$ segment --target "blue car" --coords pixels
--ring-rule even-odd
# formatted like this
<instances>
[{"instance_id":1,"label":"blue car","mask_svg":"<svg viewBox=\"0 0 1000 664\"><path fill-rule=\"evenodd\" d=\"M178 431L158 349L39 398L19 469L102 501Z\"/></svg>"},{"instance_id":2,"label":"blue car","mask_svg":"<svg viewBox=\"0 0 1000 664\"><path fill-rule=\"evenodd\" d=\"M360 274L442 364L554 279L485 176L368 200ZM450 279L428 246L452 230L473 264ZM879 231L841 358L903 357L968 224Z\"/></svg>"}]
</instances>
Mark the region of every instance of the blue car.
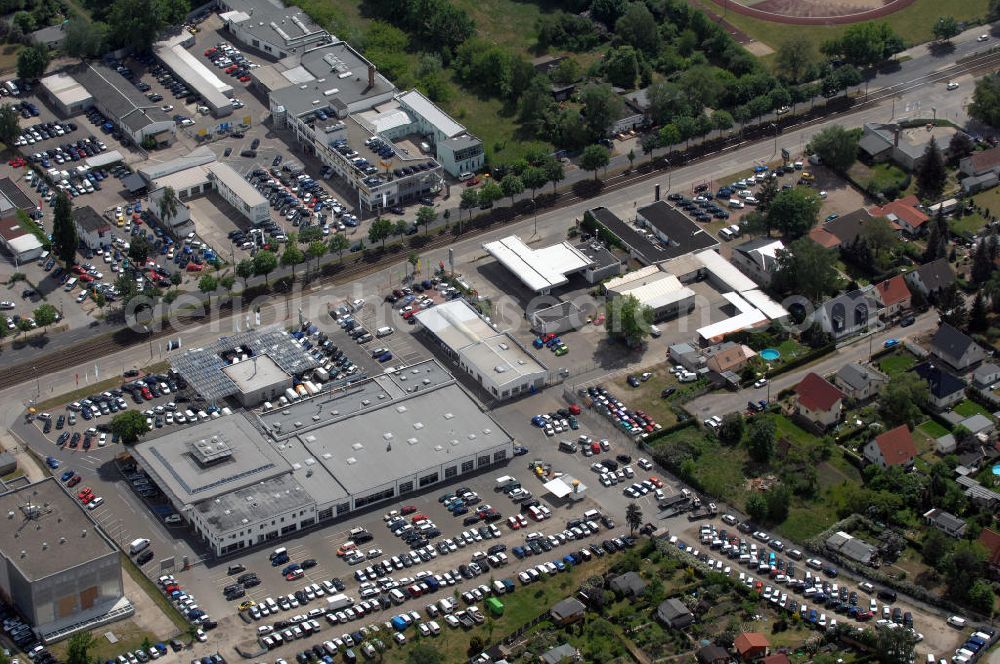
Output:
<instances>
[{"instance_id":1,"label":"blue car","mask_svg":"<svg viewBox=\"0 0 1000 664\"><path fill-rule=\"evenodd\" d=\"M393 357L392 353L387 351L378 356L378 361L383 363L388 361L392 359Z\"/></svg>"},{"instance_id":2,"label":"blue car","mask_svg":"<svg viewBox=\"0 0 1000 664\"><path fill-rule=\"evenodd\" d=\"M466 506L461 506L456 509L452 510L452 514L455 516L461 516L466 514L470 511Z\"/></svg>"},{"instance_id":3,"label":"blue car","mask_svg":"<svg viewBox=\"0 0 1000 664\"><path fill-rule=\"evenodd\" d=\"M532 417L531 422L533 425L539 428L544 428L546 421L542 416L538 415Z\"/></svg>"},{"instance_id":4,"label":"blue car","mask_svg":"<svg viewBox=\"0 0 1000 664\"><path fill-rule=\"evenodd\" d=\"M523 559L525 556L525 550L520 546L514 546L511 551L512 551L513 555L519 559Z\"/></svg>"},{"instance_id":5,"label":"blue car","mask_svg":"<svg viewBox=\"0 0 1000 664\"><path fill-rule=\"evenodd\" d=\"M524 455L528 453L528 449L524 447L519 445L515 445L513 450L514 456L519 456Z\"/></svg>"},{"instance_id":6,"label":"blue car","mask_svg":"<svg viewBox=\"0 0 1000 664\"><path fill-rule=\"evenodd\" d=\"M60 462L55 458L51 456L47 456L45 461L49 468L53 470L59 468Z\"/></svg>"},{"instance_id":7,"label":"blue car","mask_svg":"<svg viewBox=\"0 0 1000 664\"><path fill-rule=\"evenodd\" d=\"M73 470L67 470L60 477L61 481L65 482L69 480L75 473Z\"/></svg>"},{"instance_id":8,"label":"blue car","mask_svg":"<svg viewBox=\"0 0 1000 664\"><path fill-rule=\"evenodd\" d=\"M891 338L886 340L883 345L885 349L892 348L896 346L900 343L897 339Z\"/></svg>"},{"instance_id":9,"label":"blue car","mask_svg":"<svg viewBox=\"0 0 1000 664\"><path fill-rule=\"evenodd\" d=\"M563 572L567 569L565 564L564 564L562 560L556 559L558 560L553 561L553 563L556 567L559 572Z\"/></svg>"}]
</instances>

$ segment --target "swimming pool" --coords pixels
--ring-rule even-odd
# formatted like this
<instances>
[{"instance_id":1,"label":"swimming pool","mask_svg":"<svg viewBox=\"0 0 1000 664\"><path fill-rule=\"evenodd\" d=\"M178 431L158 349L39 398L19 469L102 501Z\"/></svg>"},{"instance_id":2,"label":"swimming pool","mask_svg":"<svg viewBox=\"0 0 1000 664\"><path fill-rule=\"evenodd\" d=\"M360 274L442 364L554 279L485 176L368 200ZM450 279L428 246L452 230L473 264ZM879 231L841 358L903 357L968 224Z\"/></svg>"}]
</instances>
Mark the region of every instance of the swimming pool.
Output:
<instances>
[{"instance_id":1,"label":"swimming pool","mask_svg":"<svg viewBox=\"0 0 1000 664\"><path fill-rule=\"evenodd\" d=\"M761 358L767 361L774 361L780 358L781 354L777 349L771 348L767 348L760 351L759 354Z\"/></svg>"}]
</instances>

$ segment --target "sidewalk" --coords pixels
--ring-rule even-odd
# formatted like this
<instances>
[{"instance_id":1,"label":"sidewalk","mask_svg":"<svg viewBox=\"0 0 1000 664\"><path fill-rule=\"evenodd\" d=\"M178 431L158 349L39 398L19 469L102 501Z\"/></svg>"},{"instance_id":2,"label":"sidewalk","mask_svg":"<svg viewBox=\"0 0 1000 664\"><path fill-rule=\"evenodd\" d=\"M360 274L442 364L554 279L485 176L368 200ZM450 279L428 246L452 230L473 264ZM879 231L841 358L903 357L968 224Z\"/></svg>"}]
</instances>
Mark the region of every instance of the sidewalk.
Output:
<instances>
[{"instance_id":1,"label":"sidewalk","mask_svg":"<svg viewBox=\"0 0 1000 664\"><path fill-rule=\"evenodd\" d=\"M0 446L4 451L8 451L14 453L19 468L32 484L45 478L45 473L35 460L9 431L5 430L0 435Z\"/></svg>"}]
</instances>

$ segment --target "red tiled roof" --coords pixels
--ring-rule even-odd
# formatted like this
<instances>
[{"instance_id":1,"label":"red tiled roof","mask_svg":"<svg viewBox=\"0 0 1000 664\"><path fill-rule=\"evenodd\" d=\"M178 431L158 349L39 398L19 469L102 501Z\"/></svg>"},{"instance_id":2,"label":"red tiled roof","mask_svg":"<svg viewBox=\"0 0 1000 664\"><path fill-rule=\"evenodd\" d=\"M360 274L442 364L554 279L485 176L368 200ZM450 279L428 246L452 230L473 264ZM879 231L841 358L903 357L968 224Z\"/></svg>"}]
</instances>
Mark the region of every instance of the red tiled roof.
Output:
<instances>
[{"instance_id":1,"label":"red tiled roof","mask_svg":"<svg viewBox=\"0 0 1000 664\"><path fill-rule=\"evenodd\" d=\"M994 565L1000 565L1000 533L988 528L984 528L981 532L978 542L984 546L988 552L988 561Z\"/></svg>"},{"instance_id":2,"label":"red tiled roof","mask_svg":"<svg viewBox=\"0 0 1000 664\"><path fill-rule=\"evenodd\" d=\"M790 661L786 654L782 653L776 653L763 658L760 660L761 664L789 664Z\"/></svg>"},{"instance_id":3,"label":"red tiled roof","mask_svg":"<svg viewBox=\"0 0 1000 664\"><path fill-rule=\"evenodd\" d=\"M991 170L1000 165L1000 148L993 148L988 150L975 152L969 157L974 173L979 174Z\"/></svg>"},{"instance_id":4,"label":"red tiled roof","mask_svg":"<svg viewBox=\"0 0 1000 664\"><path fill-rule=\"evenodd\" d=\"M0 236L9 241L22 236L28 235L31 231L27 230L17 216L11 216L0 220Z\"/></svg>"},{"instance_id":5,"label":"red tiled roof","mask_svg":"<svg viewBox=\"0 0 1000 664\"><path fill-rule=\"evenodd\" d=\"M873 216L888 216L892 214L912 227L917 228L927 222L929 218L926 214L915 208L920 203L916 196L911 194L910 196L890 202L883 206L869 208L869 213Z\"/></svg>"},{"instance_id":6,"label":"red tiled roof","mask_svg":"<svg viewBox=\"0 0 1000 664\"><path fill-rule=\"evenodd\" d=\"M902 275L898 275L876 285L876 288L883 305L887 307L905 300L911 296L911 294Z\"/></svg>"},{"instance_id":7,"label":"red tiled roof","mask_svg":"<svg viewBox=\"0 0 1000 664\"><path fill-rule=\"evenodd\" d=\"M795 388L800 405L811 411L828 411L835 405L837 401L843 399L845 395L842 391L816 373L810 372Z\"/></svg>"},{"instance_id":8,"label":"red tiled roof","mask_svg":"<svg viewBox=\"0 0 1000 664\"><path fill-rule=\"evenodd\" d=\"M734 641L734 647L741 655L749 651L756 649L769 647L769 642L763 634L752 632L742 632Z\"/></svg>"},{"instance_id":9,"label":"red tiled roof","mask_svg":"<svg viewBox=\"0 0 1000 664\"><path fill-rule=\"evenodd\" d=\"M917 451L908 425L903 424L876 437L875 440L887 465L900 465L910 463L916 455Z\"/></svg>"},{"instance_id":10,"label":"red tiled roof","mask_svg":"<svg viewBox=\"0 0 1000 664\"><path fill-rule=\"evenodd\" d=\"M821 246L830 249L838 247L841 241L833 234L821 227L813 227L809 233L809 238Z\"/></svg>"}]
</instances>

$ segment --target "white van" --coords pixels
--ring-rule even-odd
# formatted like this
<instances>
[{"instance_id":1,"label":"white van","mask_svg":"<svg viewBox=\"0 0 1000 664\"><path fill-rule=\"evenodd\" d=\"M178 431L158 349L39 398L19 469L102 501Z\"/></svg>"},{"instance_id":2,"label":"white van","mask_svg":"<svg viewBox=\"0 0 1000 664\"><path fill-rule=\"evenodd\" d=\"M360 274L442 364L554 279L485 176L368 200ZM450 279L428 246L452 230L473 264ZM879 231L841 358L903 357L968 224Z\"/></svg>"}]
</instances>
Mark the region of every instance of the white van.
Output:
<instances>
[{"instance_id":1,"label":"white van","mask_svg":"<svg viewBox=\"0 0 1000 664\"><path fill-rule=\"evenodd\" d=\"M733 234L729 229L724 227L724 228L720 229L719 234L720 238L724 240L729 241L733 239Z\"/></svg>"},{"instance_id":2,"label":"white van","mask_svg":"<svg viewBox=\"0 0 1000 664\"><path fill-rule=\"evenodd\" d=\"M600 519L601 515L599 511L594 509L584 512L583 517L587 521L594 520Z\"/></svg>"},{"instance_id":3,"label":"white van","mask_svg":"<svg viewBox=\"0 0 1000 664\"><path fill-rule=\"evenodd\" d=\"M76 277L72 277L66 281L64 290L67 292L71 292L78 282L78 280Z\"/></svg>"},{"instance_id":4,"label":"white van","mask_svg":"<svg viewBox=\"0 0 1000 664\"><path fill-rule=\"evenodd\" d=\"M656 325L650 325L650 335L655 338L661 337L662 331Z\"/></svg>"},{"instance_id":5,"label":"white van","mask_svg":"<svg viewBox=\"0 0 1000 664\"><path fill-rule=\"evenodd\" d=\"M145 538L140 538L132 541L129 545L129 551L132 556L148 548L150 544L150 540Z\"/></svg>"},{"instance_id":6,"label":"white van","mask_svg":"<svg viewBox=\"0 0 1000 664\"><path fill-rule=\"evenodd\" d=\"M284 547L279 547L272 551L269 557L270 561L283 555L287 555L287 549Z\"/></svg>"},{"instance_id":7,"label":"white van","mask_svg":"<svg viewBox=\"0 0 1000 664\"><path fill-rule=\"evenodd\" d=\"M406 601L406 597L403 592L395 588L390 590L389 595L391 600L395 605L399 605Z\"/></svg>"},{"instance_id":8,"label":"white van","mask_svg":"<svg viewBox=\"0 0 1000 664\"><path fill-rule=\"evenodd\" d=\"M960 629L965 627L967 623L966 619L962 617L953 615L947 619L947 623L952 626Z\"/></svg>"},{"instance_id":9,"label":"white van","mask_svg":"<svg viewBox=\"0 0 1000 664\"><path fill-rule=\"evenodd\" d=\"M394 331L394 328L388 326L379 327L376 331L376 336L380 338L391 335Z\"/></svg>"},{"instance_id":10,"label":"white van","mask_svg":"<svg viewBox=\"0 0 1000 664\"><path fill-rule=\"evenodd\" d=\"M497 490L498 489L503 489L516 482L516 480L513 476L506 475L499 477L495 480Z\"/></svg>"},{"instance_id":11,"label":"white van","mask_svg":"<svg viewBox=\"0 0 1000 664\"><path fill-rule=\"evenodd\" d=\"M734 237L740 237L741 233L741 229L739 225L734 224L727 227Z\"/></svg>"},{"instance_id":12,"label":"white van","mask_svg":"<svg viewBox=\"0 0 1000 664\"><path fill-rule=\"evenodd\" d=\"M744 204L741 200L733 198L728 201L728 207L734 209L742 209L746 206Z\"/></svg>"}]
</instances>

